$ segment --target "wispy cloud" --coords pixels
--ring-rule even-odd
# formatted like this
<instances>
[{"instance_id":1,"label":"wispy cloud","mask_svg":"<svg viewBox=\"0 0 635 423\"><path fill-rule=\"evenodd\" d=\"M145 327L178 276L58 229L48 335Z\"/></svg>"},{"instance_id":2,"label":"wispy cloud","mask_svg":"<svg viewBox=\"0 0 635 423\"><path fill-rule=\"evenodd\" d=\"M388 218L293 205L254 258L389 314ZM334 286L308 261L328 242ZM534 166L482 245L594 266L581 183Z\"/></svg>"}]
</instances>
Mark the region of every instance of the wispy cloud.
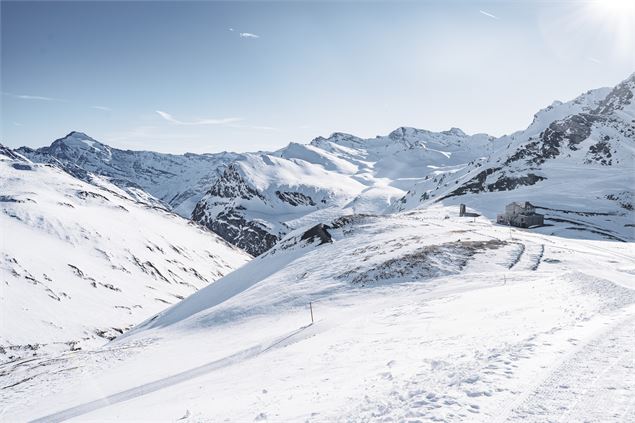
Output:
<instances>
[{"instance_id":1,"label":"wispy cloud","mask_svg":"<svg viewBox=\"0 0 635 423\"><path fill-rule=\"evenodd\" d=\"M499 17L498 17L493 14L483 10L479 10L479 12L483 15L496 20L499 20Z\"/></svg>"},{"instance_id":2,"label":"wispy cloud","mask_svg":"<svg viewBox=\"0 0 635 423\"><path fill-rule=\"evenodd\" d=\"M589 56L587 58L588 62L589 61L596 64L601 64L603 63L599 60L593 57Z\"/></svg>"},{"instance_id":3,"label":"wispy cloud","mask_svg":"<svg viewBox=\"0 0 635 423\"><path fill-rule=\"evenodd\" d=\"M16 94L4 92L1 94L8 96L19 99L26 100L50 101L58 101L62 102L66 100L50 97L34 95Z\"/></svg>"},{"instance_id":4,"label":"wispy cloud","mask_svg":"<svg viewBox=\"0 0 635 423\"><path fill-rule=\"evenodd\" d=\"M203 119L192 121L182 121L175 118L170 114L166 112L157 110L156 113L160 115L163 119L171 123L179 125L214 125L225 124L240 121L242 120L242 118L232 117L228 118L212 119Z\"/></svg>"},{"instance_id":5,"label":"wispy cloud","mask_svg":"<svg viewBox=\"0 0 635 423\"><path fill-rule=\"evenodd\" d=\"M22 126L22 124L18 122L14 122L16 121L13 122L14 126Z\"/></svg>"},{"instance_id":6,"label":"wispy cloud","mask_svg":"<svg viewBox=\"0 0 635 423\"><path fill-rule=\"evenodd\" d=\"M96 105L95 106L91 106L92 110L93 109L104 111L112 111L112 109L108 107L104 106L100 106Z\"/></svg>"},{"instance_id":7,"label":"wispy cloud","mask_svg":"<svg viewBox=\"0 0 635 423\"><path fill-rule=\"evenodd\" d=\"M247 32L243 32L239 33L239 36L243 38L260 38L260 36L259 35Z\"/></svg>"}]
</instances>

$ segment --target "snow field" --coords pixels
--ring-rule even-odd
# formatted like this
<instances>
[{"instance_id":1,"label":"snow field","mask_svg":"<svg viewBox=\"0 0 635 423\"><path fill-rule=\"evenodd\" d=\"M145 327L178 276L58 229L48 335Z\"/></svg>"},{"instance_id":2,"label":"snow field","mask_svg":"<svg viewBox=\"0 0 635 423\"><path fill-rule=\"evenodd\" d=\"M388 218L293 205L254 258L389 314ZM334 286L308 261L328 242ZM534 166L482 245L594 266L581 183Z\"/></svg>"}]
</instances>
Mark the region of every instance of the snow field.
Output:
<instances>
[{"instance_id":1,"label":"snow field","mask_svg":"<svg viewBox=\"0 0 635 423\"><path fill-rule=\"evenodd\" d=\"M74 417L78 419L147 419L167 421L333 421L483 421L525 419L534 415L557 420L565 415L559 406L570 400L570 396L545 394L555 371L572 386L584 386L571 364L614 329L621 335L635 314L635 294L629 289L635 262L617 243L569 239L514 230L489 224L483 219L457 219L455 210L439 207L396 216L360 218L332 232L336 242L319 246L296 241L293 233L270 253L249 264L260 272L243 270L245 288L228 298L220 280L103 349L71 353L56 360L22 364L2 378L2 384L19 383L3 393L2 403L13 405L4 412L8 418L19 419ZM354 284L345 269L375 270L394 259L415 255L414 269L438 269L428 277L406 272L401 280L380 278ZM459 255L458 243L481 243L495 239L507 242L496 248L480 246L463 267L453 267L429 252L438 247ZM629 382L618 385L598 383L587 395L602 395L618 420L630 411L624 401ZM627 371L621 358L630 339L619 335L613 345L619 365ZM590 377L601 373L607 364L586 359ZM533 399L543 394L555 398L543 411ZM310 326L308 302L313 301L316 322ZM213 306L200 309L193 299L199 297ZM621 394L613 397L605 392L613 385ZM604 278L594 276L592 269L602 267ZM71 366L73 356L82 358L81 366ZM581 390L578 404L587 404ZM583 415L579 405L572 415Z\"/></svg>"}]
</instances>

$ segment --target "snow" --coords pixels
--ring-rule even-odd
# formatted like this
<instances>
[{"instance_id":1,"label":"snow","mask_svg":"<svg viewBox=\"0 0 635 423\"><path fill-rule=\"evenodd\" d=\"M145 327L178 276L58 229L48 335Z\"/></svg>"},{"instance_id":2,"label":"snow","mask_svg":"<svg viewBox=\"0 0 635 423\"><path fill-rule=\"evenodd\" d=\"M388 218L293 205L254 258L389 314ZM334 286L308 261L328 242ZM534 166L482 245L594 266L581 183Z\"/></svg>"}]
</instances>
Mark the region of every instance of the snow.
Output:
<instances>
[{"instance_id":1,"label":"snow","mask_svg":"<svg viewBox=\"0 0 635 423\"><path fill-rule=\"evenodd\" d=\"M2 361L36 353L65 350L99 345L168 305L176 302L245 263L250 257L210 233L197 228L178 216L133 200L123 191L103 180L96 182L101 188L76 179L54 167L10 159L0 154L0 226L2 233L0 248L0 271L2 275L0 340Z\"/></svg>"},{"instance_id":2,"label":"snow","mask_svg":"<svg viewBox=\"0 0 635 423\"><path fill-rule=\"evenodd\" d=\"M17 150L33 161L44 163L54 163L74 174L77 167L92 174L82 178L87 182L92 182L92 175L100 175L130 194L134 196L136 190L145 190L145 199L168 208L185 218L189 218L196 204L204 194L221 169L230 162L239 158L241 154L231 153L173 155L146 151L119 150L101 143L83 133L74 131L64 137L54 141L51 146L33 150L24 147Z\"/></svg>"},{"instance_id":3,"label":"snow","mask_svg":"<svg viewBox=\"0 0 635 423\"><path fill-rule=\"evenodd\" d=\"M585 399L601 395L603 407L613 410L615 420L629 420L628 396L632 374L628 354L632 349L632 323L635 316L635 256L616 242L573 239L512 229L491 224L485 218L461 219L456 209L438 206L390 216L351 216L345 225L331 231L335 242L321 245L299 240L302 230L293 231L269 253L164 311L117 340L101 348L14 364L0 380L3 386L15 384L11 389L0 391L8 420L45 419L42 421L125 419L200 421L396 420L447 421L529 421L583 416L589 421L605 421ZM392 263L402 266L399 277L382 277L381 269ZM570 387L571 395L555 384L561 380ZM307 303L312 302L315 321L312 325ZM463 261L464 248L472 255Z\"/></svg>"},{"instance_id":4,"label":"snow","mask_svg":"<svg viewBox=\"0 0 635 423\"><path fill-rule=\"evenodd\" d=\"M258 222L258 227L273 237L280 238L294 228L299 221L306 225L320 223L316 218L324 215L321 209L341 214L360 213L384 213L415 184L437 173L458 171L494 148L493 138L483 134L468 136L458 129L437 133L411 128L400 128L386 136L367 139L336 133L327 138L317 138L307 145L292 143L282 149L272 153L244 154L216 182L195 208L193 219L208 226L229 241L245 248L240 242L253 227L248 224ZM250 252L257 256L268 249L267 245ZM285 197L300 198L304 201L288 201ZM243 220L237 227L234 222L239 218Z\"/></svg>"},{"instance_id":5,"label":"snow","mask_svg":"<svg viewBox=\"0 0 635 423\"><path fill-rule=\"evenodd\" d=\"M266 153L173 156L114 150L80 133L72 133L43 150L19 152L52 165L36 165L0 145L0 224L3 229L0 263L3 272L1 346L10 360L0 364L0 414L6 421L121 420L182 421L434 421L451 422L634 421L635 233L633 203L635 147L635 74L615 88L592 90L569 102L556 102L537 113L528 129L496 139L484 134L468 135L456 128L438 133L406 127L369 140L342 133ZM524 230L492 223L508 202L529 200L545 215L546 226ZM166 209L185 215L193 209L199 223L225 225L216 231L234 242L258 243L268 233L276 238L253 259ZM322 222L332 242L306 239L308 227ZM481 216L459 218L459 202Z\"/></svg>"},{"instance_id":6,"label":"snow","mask_svg":"<svg viewBox=\"0 0 635 423\"><path fill-rule=\"evenodd\" d=\"M406 210L440 202L446 205L466 204L492 220L510 201L529 201L539 208L538 212L545 214L545 224L568 222L569 226L543 227L539 232L593 239L635 240L634 214L632 196L635 177L632 166L635 161L635 128L632 124L635 114L635 101L614 99L633 97L635 90L635 80L631 77L613 89L593 90L567 103L558 102L537 114L535 120L527 129L495 141L502 147L496 149L486 158L452 170L445 169L433 177L416 183L401 200L390 205L392 210ZM530 176L534 177L534 181L522 182Z\"/></svg>"}]
</instances>

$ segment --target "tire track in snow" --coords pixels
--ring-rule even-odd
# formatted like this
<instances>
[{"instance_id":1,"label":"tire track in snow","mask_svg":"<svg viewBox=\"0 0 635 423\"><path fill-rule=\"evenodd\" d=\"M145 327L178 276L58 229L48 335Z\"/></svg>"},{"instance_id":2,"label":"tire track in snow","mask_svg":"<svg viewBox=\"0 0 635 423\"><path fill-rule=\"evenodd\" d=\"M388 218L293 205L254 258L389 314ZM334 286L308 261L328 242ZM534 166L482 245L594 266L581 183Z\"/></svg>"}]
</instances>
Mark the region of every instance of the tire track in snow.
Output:
<instances>
[{"instance_id":1,"label":"tire track in snow","mask_svg":"<svg viewBox=\"0 0 635 423\"><path fill-rule=\"evenodd\" d=\"M533 271L536 271L540 265L541 264L545 249L544 245L540 245L540 249L536 256L534 258L535 262L531 265L530 269Z\"/></svg>"},{"instance_id":2,"label":"tire track in snow","mask_svg":"<svg viewBox=\"0 0 635 423\"><path fill-rule=\"evenodd\" d=\"M633 396L635 392L635 316L631 316L598 335L569 356L536 387L514 406L503 421L510 422L542 422L546 421L555 422L578 421L593 422L616 421L629 421L629 413L633 413Z\"/></svg>"},{"instance_id":3,"label":"tire track in snow","mask_svg":"<svg viewBox=\"0 0 635 423\"><path fill-rule=\"evenodd\" d=\"M31 421L31 423L51 423L60 422L89 413L96 410L115 404L137 398L207 374L221 368L250 359L254 358L275 348L289 345L298 342L303 338L290 341L294 337L314 325L310 324L277 339L269 345L259 345L243 350L231 355L182 372L174 375L128 389L114 394L51 414Z\"/></svg>"},{"instance_id":4,"label":"tire track in snow","mask_svg":"<svg viewBox=\"0 0 635 423\"><path fill-rule=\"evenodd\" d=\"M528 270L535 271L540 264L545 250L544 244L539 244L531 242L532 243L521 243L525 246L523 252L513 266L513 270Z\"/></svg>"},{"instance_id":5,"label":"tire track in snow","mask_svg":"<svg viewBox=\"0 0 635 423\"><path fill-rule=\"evenodd\" d=\"M518 242L511 243L519 246L519 250L516 256L511 261L508 267L508 269L512 269L518 264L522 257L525 251L525 244Z\"/></svg>"}]
</instances>

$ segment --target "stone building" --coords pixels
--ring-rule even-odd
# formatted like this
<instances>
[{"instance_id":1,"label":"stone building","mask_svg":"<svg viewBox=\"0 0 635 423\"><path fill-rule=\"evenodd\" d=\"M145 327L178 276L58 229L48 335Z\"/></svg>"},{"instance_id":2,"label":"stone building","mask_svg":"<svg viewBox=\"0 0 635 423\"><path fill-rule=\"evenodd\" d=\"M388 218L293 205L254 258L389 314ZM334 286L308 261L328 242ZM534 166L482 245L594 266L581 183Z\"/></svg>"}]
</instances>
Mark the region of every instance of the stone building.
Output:
<instances>
[{"instance_id":1,"label":"stone building","mask_svg":"<svg viewBox=\"0 0 635 423\"><path fill-rule=\"evenodd\" d=\"M507 225L525 228L528 228L534 226L540 226L544 224L544 215L535 212L535 206L528 202L521 203L513 202L505 206L505 213L497 215L497 223Z\"/></svg>"}]
</instances>

